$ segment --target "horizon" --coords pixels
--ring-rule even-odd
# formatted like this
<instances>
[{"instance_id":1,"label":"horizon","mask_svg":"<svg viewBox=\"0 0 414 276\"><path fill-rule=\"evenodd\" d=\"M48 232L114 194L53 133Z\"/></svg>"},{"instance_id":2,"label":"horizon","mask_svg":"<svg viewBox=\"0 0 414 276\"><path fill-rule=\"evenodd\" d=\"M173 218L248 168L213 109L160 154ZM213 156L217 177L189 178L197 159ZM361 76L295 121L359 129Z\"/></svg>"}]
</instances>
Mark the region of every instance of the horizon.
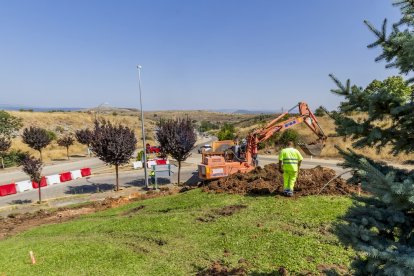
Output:
<instances>
[{"instance_id":1,"label":"horizon","mask_svg":"<svg viewBox=\"0 0 414 276\"><path fill-rule=\"evenodd\" d=\"M99 108L98 106L92 107L57 107L49 106L51 107L41 106L24 106L4 104L0 104L0 110L9 111L30 111L37 112L58 111L62 111L66 112L75 111L79 111L91 109L95 109ZM237 111L258 112L269 113L280 113L282 110L249 109L239 108L227 109L160 109L144 110L144 112L170 111L198 111L217 112L227 113L226 112L234 113ZM101 107L101 109L128 109L135 110L139 111L139 109L135 107L117 106L106 105L106 107Z\"/></svg>"}]
</instances>

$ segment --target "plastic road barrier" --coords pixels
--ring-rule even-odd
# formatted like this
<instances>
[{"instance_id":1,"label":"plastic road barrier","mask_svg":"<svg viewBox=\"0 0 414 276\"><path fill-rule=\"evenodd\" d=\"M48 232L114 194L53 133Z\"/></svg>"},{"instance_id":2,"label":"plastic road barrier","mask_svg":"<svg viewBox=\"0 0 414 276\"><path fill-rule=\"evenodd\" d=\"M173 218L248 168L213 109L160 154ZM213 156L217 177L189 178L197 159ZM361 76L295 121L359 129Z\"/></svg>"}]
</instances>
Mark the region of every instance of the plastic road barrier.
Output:
<instances>
[{"instance_id":1,"label":"plastic road barrier","mask_svg":"<svg viewBox=\"0 0 414 276\"><path fill-rule=\"evenodd\" d=\"M44 187L47 186L47 182L46 177L43 176L41 179L40 183L40 187ZM32 185L34 189L38 189L39 187L39 183L33 181L32 184Z\"/></svg>"},{"instance_id":2,"label":"plastic road barrier","mask_svg":"<svg viewBox=\"0 0 414 276\"><path fill-rule=\"evenodd\" d=\"M167 160L163 159L156 159L155 162L156 160L156 165L166 165L167 164Z\"/></svg>"},{"instance_id":3,"label":"plastic road barrier","mask_svg":"<svg viewBox=\"0 0 414 276\"><path fill-rule=\"evenodd\" d=\"M154 160L148 160L147 162L147 166L148 168L152 168L152 166L157 165L156 161Z\"/></svg>"},{"instance_id":4,"label":"plastic road barrier","mask_svg":"<svg viewBox=\"0 0 414 276\"><path fill-rule=\"evenodd\" d=\"M61 173L60 176L60 181L63 182L69 181L72 180L72 176L70 172L63 172L65 173Z\"/></svg>"},{"instance_id":5,"label":"plastic road barrier","mask_svg":"<svg viewBox=\"0 0 414 276\"><path fill-rule=\"evenodd\" d=\"M49 185L53 185L56 184L61 183L60 176L61 175L51 175L46 177L47 181L48 186Z\"/></svg>"},{"instance_id":6,"label":"plastic road barrier","mask_svg":"<svg viewBox=\"0 0 414 276\"><path fill-rule=\"evenodd\" d=\"M143 165L141 161L137 161L132 163L133 164L133 168L136 169L143 168Z\"/></svg>"},{"instance_id":7,"label":"plastic road barrier","mask_svg":"<svg viewBox=\"0 0 414 276\"><path fill-rule=\"evenodd\" d=\"M91 175L91 169L89 168L83 168L80 170L81 172L82 177L89 176Z\"/></svg>"},{"instance_id":8,"label":"plastic road barrier","mask_svg":"<svg viewBox=\"0 0 414 276\"><path fill-rule=\"evenodd\" d=\"M81 170L77 170L69 172L71 173L71 176L73 180L75 179L82 178Z\"/></svg>"},{"instance_id":9,"label":"plastic road barrier","mask_svg":"<svg viewBox=\"0 0 414 276\"><path fill-rule=\"evenodd\" d=\"M15 194L17 193L16 188L16 187L15 183L11 183L9 184L8 184L0 186L0 196L4 196L8 195Z\"/></svg>"},{"instance_id":10,"label":"plastic road barrier","mask_svg":"<svg viewBox=\"0 0 414 276\"><path fill-rule=\"evenodd\" d=\"M16 191L18 192L22 192L26 191L31 190L33 189L32 182L29 180L25 180L27 181L20 181L15 183L16 185Z\"/></svg>"}]
</instances>

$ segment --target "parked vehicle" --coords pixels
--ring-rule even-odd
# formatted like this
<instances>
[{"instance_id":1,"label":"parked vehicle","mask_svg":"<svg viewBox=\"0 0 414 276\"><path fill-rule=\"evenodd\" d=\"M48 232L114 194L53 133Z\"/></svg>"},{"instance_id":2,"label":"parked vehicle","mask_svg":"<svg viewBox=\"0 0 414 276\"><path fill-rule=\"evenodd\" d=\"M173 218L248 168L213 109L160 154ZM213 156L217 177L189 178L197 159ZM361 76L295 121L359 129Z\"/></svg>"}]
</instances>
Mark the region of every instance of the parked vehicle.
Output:
<instances>
[{"instance_id":1,"label":"parked vehicle","mask_svg":"<svg viewBox=\"0 0 414 276\"><path fill-rule=\"evenodd\" d=\"M146 151L147 155L149 153L160 153L160 147L156 146L151 146L150 144L146 144Z\"/></svg>"}]
</instances>

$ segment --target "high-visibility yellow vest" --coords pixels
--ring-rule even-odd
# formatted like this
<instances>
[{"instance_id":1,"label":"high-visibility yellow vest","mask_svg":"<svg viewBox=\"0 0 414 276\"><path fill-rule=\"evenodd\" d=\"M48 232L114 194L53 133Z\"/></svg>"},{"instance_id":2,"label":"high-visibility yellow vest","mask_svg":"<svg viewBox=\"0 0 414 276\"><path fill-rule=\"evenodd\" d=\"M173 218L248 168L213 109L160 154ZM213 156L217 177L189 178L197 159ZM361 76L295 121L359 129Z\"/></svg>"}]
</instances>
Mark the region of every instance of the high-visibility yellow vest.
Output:
<instances>
[{"instance_id":1,"label":"high-visibility yellow vest","mask_svg":"<svg viewBox=\"0 0 414 276\"><path fill-rule=\"evenodd\" d=\"M303 160L303 158L299 151L294 148L285 148L280 152L279 156L279 160L282 161L283 165L283 170L288 171L298 171L298 162L302 160Z\"/></svg>"}]
</instances>

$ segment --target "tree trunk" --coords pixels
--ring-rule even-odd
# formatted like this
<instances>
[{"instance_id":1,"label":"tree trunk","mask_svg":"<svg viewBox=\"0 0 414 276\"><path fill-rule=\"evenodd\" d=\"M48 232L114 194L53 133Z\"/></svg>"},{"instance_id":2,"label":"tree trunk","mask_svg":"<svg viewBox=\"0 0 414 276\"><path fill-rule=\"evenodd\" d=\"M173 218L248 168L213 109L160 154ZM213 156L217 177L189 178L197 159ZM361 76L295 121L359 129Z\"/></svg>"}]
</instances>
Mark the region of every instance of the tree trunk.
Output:
<instances>
[{"instance_id":1,"label":"tree trunk","mask_svg":"<svg viewBox=\"0 0 414 276\"><path fill-rule=\"evenodd\" d=\"M116 191L119 191L119 180L118 169L118 165L115 165L116 175Z\"/></svg>"},{"instance_id":2,"label":"tree trunk","mask_svg":"<svg viewBox=\"0 0 414 276\"><path fill-rule=\"evenodd\" d=\"M42 161L42 151L40 150L38 150L40 154L40 161Z\"/></svg>"},{"instance_id":3,"label":"tree trunk","mask_svg":"<svg viewBox=\"0 0 414 276\"><path fill-rule=\"evenodd\" d=\"M69 147L67 147L67 156L68 160L70 160L69 153Z\"/></svg>"},{"instance_id":4,"label":"tree trunk","mask_svg":"<svg viewBox=\"0 0 414 276\"><path fill-rule=\"evenodd\" d=\"M38 182L38 192L39 200L39 204L41 204L41 177L40 180Z\"/></svg>"},{"instance_id":5,"label":"tree trunk","mask_svg":"<svg viewBox=\"0 0 414 276\"><path fill-rule=\"evenodd\" d=\"M1 158L1 162L2 168L3 170L5 168L3 155L2 157L0 157Z\"/></svg>"},{"instance_id":6,"label":"tree trunk","mask_svg":"<svg viewBox=\"0 0 414 276\"><path fill-rule=\"evenodd\" d=\"M180 185L180 180L181 166L181 161L178 161L178 185Z\"/></svg>"}]
</instances>

